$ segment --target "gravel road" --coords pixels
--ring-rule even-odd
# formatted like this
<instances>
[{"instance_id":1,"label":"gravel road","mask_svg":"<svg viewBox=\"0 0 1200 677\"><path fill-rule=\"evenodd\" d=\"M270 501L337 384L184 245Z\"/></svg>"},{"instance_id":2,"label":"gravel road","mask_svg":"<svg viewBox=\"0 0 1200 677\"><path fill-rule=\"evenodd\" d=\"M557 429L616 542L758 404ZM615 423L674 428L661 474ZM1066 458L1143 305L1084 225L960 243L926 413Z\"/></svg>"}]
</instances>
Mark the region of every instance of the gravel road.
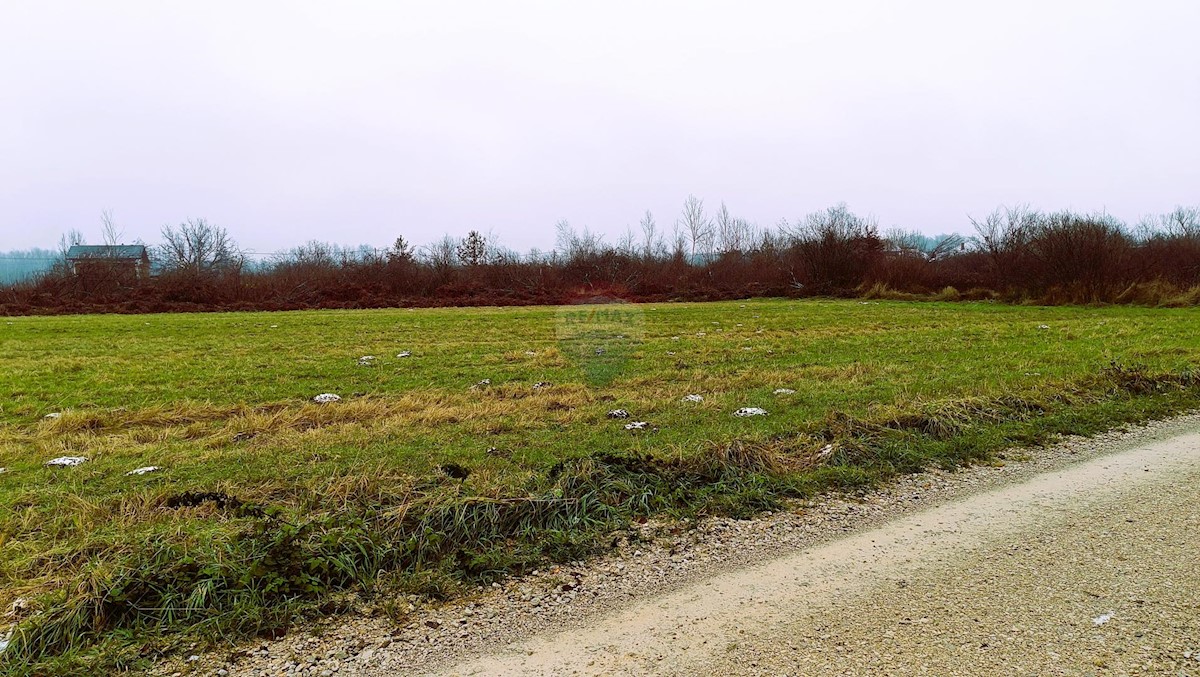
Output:
<instances>
[{"instance_id":1,"label":"gravel road","mask_svg":"<svg viewBox=\"0 0 1200 677\"><path fill-rule=\"evenodd\" d=\"M1013 452L1003 464L907 477L880 491L818 500L752 521L709 520L698 525L651 524L620 536L630 541L599 561L552 568L446 606L426 606L414 599L409 619L399 625L370 614L346 617L281 640L160 667L165 674L446 675L685 675L717 672L733 675L1047 675L1200 674L1200 417L1191 416L1030 452Z\"/></svg>"},{"instance_id":2,"label":"gravel road","mask_svg":"<svg viewBox=\"0 0 1200 677\"><path fill-rule=\"evenodd\" d=\"M509 650L449 669L449 674L980 674L1176 674L1200 671L1200 434L1191 434L1089 462L921 512L820 546L644 601L582 630L531 639Z\"/></svg>"}]
</instances>

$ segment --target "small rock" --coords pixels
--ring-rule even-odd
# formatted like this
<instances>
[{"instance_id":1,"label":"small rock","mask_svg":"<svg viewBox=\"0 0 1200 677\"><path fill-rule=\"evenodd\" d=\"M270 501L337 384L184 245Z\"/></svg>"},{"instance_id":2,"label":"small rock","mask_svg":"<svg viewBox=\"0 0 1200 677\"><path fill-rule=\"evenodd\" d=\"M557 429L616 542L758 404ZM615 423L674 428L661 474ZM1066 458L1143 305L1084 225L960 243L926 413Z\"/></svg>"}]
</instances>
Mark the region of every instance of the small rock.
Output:
<instances>
[{"instance_id":1,"label":"small rock","mask_svg":"<svg viewBox=\"0 0 1200 677\"><path fill-rule=\"evenodd\" d=\"M772 392L776 395L788 395L793 394L797 391L787 388L777 388Z\"/></svg>"},{"instance_id":2,"label":"small rock","mask_svg":"<svg viewBox=\"0 0 1200 677\"><path fill-rule=\"evenodd\" d=\"M765 416L768 414L764 409L756 407L746 407L736 410L733 414L734 416L739 417Z\"/></svg>"},{"instance_id":3,"label":"small rock","mask_svg":"<svg viewBox=\"0 0 1200 677\"><path fill-rule=\"evenodd\" d=\"M627 430L641 430L645 429L648 425L648 423L644 421L635 421L625 425L624 428Z\"/></svg>"},{"instance_id":4,"label":"small rock","mask_svg":"<svg viewBox=\"0 0 1200 677\"><path fill-rule=\"evenodd\" d=\"M10 617L20 617L27 611L30 609L30 605L29 600L23 597L18 597L12 602L6 615Z\"/></svg>"},{"instance_id":5,"label":"small rock","mask_svg":"<svg viewBox=\"0 0 1200 677\"><path fill-rule=\"evenodd\" d=\"M533 387L535 389L543 389L552 387L553 383L546 381L540 381L542 382L535 383Z\"/></svg>"},{"instance_id":6,"label":"small rock","mask_svg":"<svg viewBox=\"0 0 1200 677\"><path fill-rule=\"evenodd\" d=\"M406 358L411 356L412 355L411 351L405 350L402 351L395 356L398 358Z\"/></svg>"},{"instance_id":7,"label":"small rock","mask_svg":"<svg viewBox=\"0 0 1200 677\"><path fill-rule=\"evenodd\" d=\"M332 393L322 393L313 397L311 401L322 404L337 402L341 400L341 397Z\"/></svg>"},{"instance_id":8,"label":"small rock","mask_svg":"<svg viewBox=\"0 0 1200 677\"><path fill-rule=\"evenodd\" d=\"M162 467L156 466L147 466L143 467L139 467L124 474L127 476L138 475L143 475L148 473L160 471Z\"/></svg>"},{"instance_id":9,"label":"small rock","mask_svg":"<svg viewBox=\"0 0 1200 677\"><path fill-rule=\"evenodd\" d=\"M51 420L58 419L63 415L59 412L52 412L47 414L42 418Z\"/></svg>"},{"instance_id":10,"label":"small rock","mask_svg":"<svg viewBox=\"0 0 1200 677\"><path fill-rule=\"evenodd\" d=\"M683 397L682 402L700 403L704 401L703 396L696 394L690 394Z\"/></svg>"},{"instance_id":11,"label":"small rock","mask_svg":"<svg viewBox=\"0 0 1200 677\"><path fill-rule=\"evenodd\" d=\"M61 466L66 467L77 466L87 461L87 458L78 456L64 456L51 459L44 464L47 466Z\"/></svg>"},{"instance_id":12,"label":"small rock","mask_svg":"<svg viewBox=\"0 0 1200 677\"><path fill-rule=\"evenodd\" d=\"M630 418L630 414L627 410L621 409L615 409L607 412L606 416L610 419L626 419Z\"/></svg>"}]
</instances>

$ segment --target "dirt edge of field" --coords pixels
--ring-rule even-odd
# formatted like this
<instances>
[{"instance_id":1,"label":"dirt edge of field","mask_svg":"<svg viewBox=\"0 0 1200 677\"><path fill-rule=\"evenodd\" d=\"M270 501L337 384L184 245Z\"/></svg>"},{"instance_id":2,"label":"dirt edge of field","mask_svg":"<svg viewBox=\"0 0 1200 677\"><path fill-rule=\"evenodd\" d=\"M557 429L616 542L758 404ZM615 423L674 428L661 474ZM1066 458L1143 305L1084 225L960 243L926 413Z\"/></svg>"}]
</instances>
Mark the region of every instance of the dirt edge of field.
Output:
<instances>
[{"instance_id":1,"label":"dirt edge of field","mask_svg":"<svg viewBox=\"0 0 1200 677\"><path fill-rule=\"evenodd\" d=\"M1117 430L1088 438L1071 438L1047 447L1005 452L994 465L979 465L953 472L933 471L902 477L878 490L826 495L812 501L790 503L788 509L752 520L708 519L696 524L650 523L611 535L618 547L602 558L549 568L441 606L422 606L417 599L398 601L407 614L396 622L371 607L358 614L333 618L302 628L277 641L243 644L220 651L172 659L156 665L153 674L378 674L435 672L513 645L538 633L580 628L604 614L612 614L649 597L668 594L698 580L730 572L823 543L946 502L1158 440L1200 430L1200 411Z\"/></svg>"}]
</instances>

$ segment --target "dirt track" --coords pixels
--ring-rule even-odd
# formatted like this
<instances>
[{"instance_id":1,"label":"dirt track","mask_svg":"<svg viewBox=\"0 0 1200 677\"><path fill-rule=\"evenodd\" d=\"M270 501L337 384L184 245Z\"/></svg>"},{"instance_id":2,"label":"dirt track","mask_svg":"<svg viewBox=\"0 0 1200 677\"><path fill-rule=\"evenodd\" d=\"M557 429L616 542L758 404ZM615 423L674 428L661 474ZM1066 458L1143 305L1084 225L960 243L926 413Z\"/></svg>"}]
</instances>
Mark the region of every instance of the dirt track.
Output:
<instances>
[{"instance_id":1,"label":"dirt track","mask_svg":"<svg viewBox=\"0 0 1200 677\"><path fill-rule=\"evenodd\" d=\"M449 667L442 674L469 675L518 674L852 674L1147 674L1200 675L1200 433L1193 432L1087 461L1000 488L920 511L806 550L699 581L660 596L641 600L570 631L537 635L477 659Z\"/></svg>"}]
</instances>

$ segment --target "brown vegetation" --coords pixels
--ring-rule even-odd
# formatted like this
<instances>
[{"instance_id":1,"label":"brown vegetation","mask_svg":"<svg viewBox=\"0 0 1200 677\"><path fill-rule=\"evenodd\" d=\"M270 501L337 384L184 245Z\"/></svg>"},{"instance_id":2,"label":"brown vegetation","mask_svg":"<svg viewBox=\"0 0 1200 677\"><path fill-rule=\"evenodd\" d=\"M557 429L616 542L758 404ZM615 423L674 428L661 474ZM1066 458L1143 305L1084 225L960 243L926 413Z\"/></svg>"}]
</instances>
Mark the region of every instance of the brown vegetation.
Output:
<instances>
[{"instance_id":1,"label":"brown vegetation","mask_svg":"<svg viewBox=\"0 0 1200 677\"><path fill-rule=\"evenodd\" d=\"M973 223L976 236L932 238L897 230L881 235L874 221L837 206L774 229L761 229L731 215L724 204L711 219L700 200L690 196L672 233L662 233L648 212L641 222L641 242L631 232L613 246L594 234L560 222L554 252L523 255L496 247L489 237L475 231L462 240L447 237L416 251L401 237L388 250L350 250L314 241L258 265L248 265L224 230L199 220L164 230L165 244L158 249L158 273L148 279L83 280L64 267L29 283L0 290L0 314L361 308L418 306L562 304L602 295L639 301L714 300L768 296L865 296L874 298L983 299L1041 303L1133 303L1153 305L1194 305L1200 297L1200 208L1182 208L1144 221L1132 228L1105 214L1041 213L1022 207L999 210Z\"/></svg>"}]
</instances>

